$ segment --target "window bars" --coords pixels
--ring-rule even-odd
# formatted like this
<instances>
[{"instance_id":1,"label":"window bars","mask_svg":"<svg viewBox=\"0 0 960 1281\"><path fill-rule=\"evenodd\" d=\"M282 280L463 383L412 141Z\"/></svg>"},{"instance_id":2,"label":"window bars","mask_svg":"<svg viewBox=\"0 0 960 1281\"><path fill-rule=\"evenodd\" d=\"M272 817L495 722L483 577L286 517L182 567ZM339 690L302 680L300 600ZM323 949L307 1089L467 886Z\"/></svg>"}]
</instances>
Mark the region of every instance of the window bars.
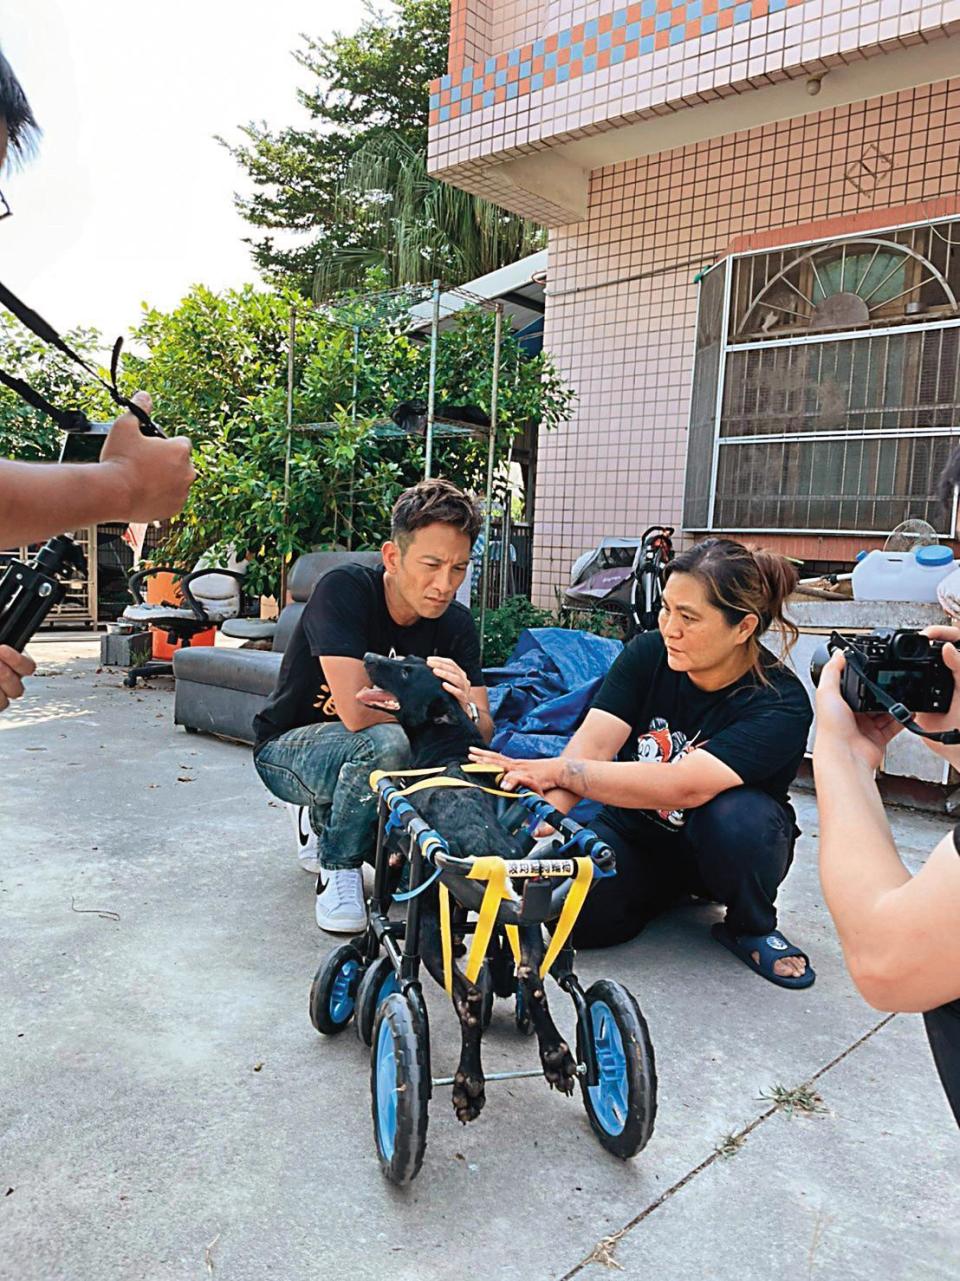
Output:
<instances>
[{"instance_id":1,"label":"window bars","mask_svg":"<svg viewBox=\"0 0 960 1281\"><path fill-rule=\"evenodd\" d=\"M699 300L683 526L694 531L872 534L886 531L910 516L943 523L935 493L939 474L960 432L960 221L945 221L737 256L718 264L702 278Z\"/></svg>"}]
</instances>

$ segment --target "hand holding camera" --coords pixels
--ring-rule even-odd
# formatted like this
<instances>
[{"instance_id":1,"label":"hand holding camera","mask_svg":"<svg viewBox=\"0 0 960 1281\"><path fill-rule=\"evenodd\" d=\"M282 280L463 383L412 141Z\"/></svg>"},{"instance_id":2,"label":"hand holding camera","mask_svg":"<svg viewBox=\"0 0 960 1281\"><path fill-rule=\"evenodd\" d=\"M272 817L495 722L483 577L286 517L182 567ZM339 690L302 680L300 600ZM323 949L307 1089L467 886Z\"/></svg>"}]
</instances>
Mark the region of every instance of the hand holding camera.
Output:
<instances>
[{"instance_id":1,"label":"hand holding camera","mask_svg":"<svg viewBox=\"0 0 960 1281\"><path fill-rule=\"evenodd\" d=\"M160 439L143 435L138 420L131 412L117 418L102 448L99 466L104 469L104 478L116 487L119 504L117 518L132 521L145 521L170 517L182 508L195 475L190 459L190 441L185 437ZM152 409L152 400L146 392L139 391L131 399L149 414Z\"/></svg>"},{"instance_id":2,"label":"hand holding camera","mask_svg":"<svg viewBox=\"0 0 960 1281\"><path fill-rule=\"evenodd\" d=\"M811 662L811 676L817 687L818 742L842 741L853 755L874 770L880 766L886 745L902 728L921 736L930 749L953 763L960 763L960 656L953 642L960 640L960 628L932 627L923 631L880 629L867 635L833 633L828 643L817 650Z\"/></svg>"},{"instance_id":3,"label":"hand holding camera","mask_svg":"<svg viewBox=\"0 0 960 1281\"><path fill-rule=\"evenodd\" d=\"M956 648L960 638L960 627L943 625L927 628L923 634L932 641L942 646L941 653L942 662L952 676L953 684L950 702L945 712L919 711L916 716L917 723L925 730L932 733L941 733L960 727L960 651ZM955 767L960 768L960 747L926 739L926 745L934 752L950 762Z\"/></svg>"}]
</instances>

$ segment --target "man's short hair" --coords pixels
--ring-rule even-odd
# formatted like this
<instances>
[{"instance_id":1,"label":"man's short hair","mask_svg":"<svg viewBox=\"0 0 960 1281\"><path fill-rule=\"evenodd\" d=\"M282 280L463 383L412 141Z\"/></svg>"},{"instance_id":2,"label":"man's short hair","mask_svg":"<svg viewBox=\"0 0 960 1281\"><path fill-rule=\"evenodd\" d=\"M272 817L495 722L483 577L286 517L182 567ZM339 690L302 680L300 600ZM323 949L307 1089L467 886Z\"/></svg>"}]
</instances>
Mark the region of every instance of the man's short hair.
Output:
<instances>
[{"instance_id":1,"label":"man's short hair","mask_svg":"<svg viewBox=\"0 0 960 1281\"><path fill-rule=\"evenodd\" d=\"M39 137L39 128L23 89L4 55L0 51L0 118L6 125L8 136L8 155L12 154L20 161L33 152Z\"/></svg>"},{"instance_id":2,"label":"man's short hair","mask_svg":"<svg viewBox=\"0 0 960 1281\"><path fill-rule=\"evenodd\" d=\"M453 526L467 535L472 546L480 531L481 517L476 503L450 482L441 478L424 480L404 491L397 500L392 510L391 537L405 552L415 531L425 526L438 523Z\"/></svg>"}]
</instances>

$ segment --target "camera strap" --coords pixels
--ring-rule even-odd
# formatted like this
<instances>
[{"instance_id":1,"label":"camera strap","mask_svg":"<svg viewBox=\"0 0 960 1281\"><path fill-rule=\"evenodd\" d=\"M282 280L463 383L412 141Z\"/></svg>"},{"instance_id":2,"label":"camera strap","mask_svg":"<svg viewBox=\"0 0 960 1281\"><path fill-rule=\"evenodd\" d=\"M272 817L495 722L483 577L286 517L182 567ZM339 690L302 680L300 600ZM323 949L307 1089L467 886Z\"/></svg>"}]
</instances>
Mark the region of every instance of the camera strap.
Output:
<instances>
[{"instance_id":1,"label":"camera strap","mask_svg":"<svg viewBox=\"0 0 960 1281\"><path fill-rule=\"evenodd\" d=\"M858 675L861 681L886 711L908 731L929 740L948 745L960 744L960 729L935 732L925 730L917 724L914 714L901 703L893 699L877 684L868 677L864 670L861 653L848 645L843 650L846 662Z\"/></svg>"},{"instance_id":2,"label":"camera strap","mask_svg":"<svg viewBox=\"0 0 960 1281\"><path fill-rule=\"evenodd\" d=\"M0 282L0 304L45 343L55 348L79 366L106 390L117 405L135 415L145 435L162 436L162 432L142 407L122 394L117 385L119 361L123 343L122 337L117 339L112 352L109 382L81 356L71 348L52 326L25 304ZM64 410L54 405L24 380L0 369L0 382L33 408L47 415L63 430L69 432L87 432L92 426L85 414L78 410Z\"/></svg>"}]
</instances>

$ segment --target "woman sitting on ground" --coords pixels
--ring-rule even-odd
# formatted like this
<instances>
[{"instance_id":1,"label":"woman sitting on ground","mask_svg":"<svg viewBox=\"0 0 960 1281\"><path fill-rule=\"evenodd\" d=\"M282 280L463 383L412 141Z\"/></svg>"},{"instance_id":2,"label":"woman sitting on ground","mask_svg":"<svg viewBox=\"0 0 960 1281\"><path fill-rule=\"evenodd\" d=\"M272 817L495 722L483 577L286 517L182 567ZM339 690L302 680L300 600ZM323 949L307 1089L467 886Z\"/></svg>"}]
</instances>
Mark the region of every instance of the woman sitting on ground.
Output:
<instances>
[{"instance_id":1,"label":"woman sitting on ground","mask_svg":"<svg viewBox=\"0 0 960 1281\"><path fill-rule=\"evenodd\" d=\"M591 825L617 852L617 876L595 882L572 936L577 947L611 946L635 937L655 914L688 893L703 896L726 905L726 919L713 927L714 937L763 977L784 987L807 988L816 978L807 957L777 930L776 894L791 864L798 830L787 793L804 753L813 712L801 682L759 640L770 626L777 626L789 649L798 632L783 616L784 602L796 584L796 572L785 559L726 539L709 538L682 553L668 566L658 631L633 638L615 661L579 730L558 759L514 760L492 752L473 750L474 759L501 765L507 771L505 786L529 785L566 813L582 797L600 802L604 809Z\"/></svg>"}]
</instances>

